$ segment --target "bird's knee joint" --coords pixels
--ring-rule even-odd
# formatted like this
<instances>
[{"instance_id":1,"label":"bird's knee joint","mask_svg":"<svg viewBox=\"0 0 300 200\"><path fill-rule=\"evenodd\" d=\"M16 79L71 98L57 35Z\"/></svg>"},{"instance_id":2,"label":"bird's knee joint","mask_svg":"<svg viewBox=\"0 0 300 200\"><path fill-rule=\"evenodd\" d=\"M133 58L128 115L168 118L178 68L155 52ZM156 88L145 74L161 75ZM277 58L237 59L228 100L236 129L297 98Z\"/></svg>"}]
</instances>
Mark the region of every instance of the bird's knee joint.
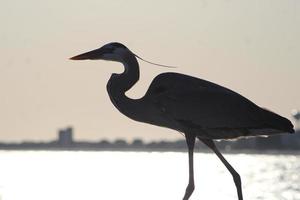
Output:
<instances>
[{"instance_id":1,"label":"bird's knee joint","mask_svg":"<svg viewBox=\"0 0 300 200\"><path fill-rule=\"evenodd\" d=\"M240 175L236 172L235 172L233 177L235 182L236 182L240 184L241 184L241 179Z\"/></svg>"},{"instance_id":2,"label":"bird's knee joint","mask_svg":"<svg viewBox=\"0 0 300 200\"><path fill-rule=\"evenodd\" d=\"M190 196L191 196L193 192L195 187L194 188L194 183L189 183L186 189L185 194L183 200L188 200Z\"/></svg>"},{"instance_id":3,"label":"bird's knee joint","mask_svg":"<svg viewBox=\"0 0 300 200\"><path fill-rule=\"evenodd\" d=\"M195 188L194 184L188 184L187 189L186 187L186 192L192 193L193 192Z\"/></svg>"}]
</instances>

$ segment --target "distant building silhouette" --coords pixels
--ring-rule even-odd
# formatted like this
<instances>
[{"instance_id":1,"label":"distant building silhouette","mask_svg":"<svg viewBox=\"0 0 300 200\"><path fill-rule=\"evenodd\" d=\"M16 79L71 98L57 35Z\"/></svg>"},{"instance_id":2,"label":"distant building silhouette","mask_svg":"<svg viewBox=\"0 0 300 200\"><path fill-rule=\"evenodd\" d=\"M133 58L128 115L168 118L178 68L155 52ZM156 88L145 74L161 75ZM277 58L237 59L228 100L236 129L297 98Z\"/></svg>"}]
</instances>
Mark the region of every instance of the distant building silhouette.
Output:
<instances>
[{"instance_id":1,"label":"distant building silhouette","mask_svg":"<svg viewBox=\"0 0 300 200\"><path fill-rule=\"evenodd\" d=\"M69 146L73 144L73 128L71 127L66 127L68 128L59 130L58 139L58 144L62 146Z\"/></svg>"},{"instance_id":2,"label":"distant building silhouette","mask_svg":"<svg viewBox=\"0 0 300 200\"><path fill-rule=\"evenodd\" d=\"M181 139L176 141L159 141L145 142L141 139L135 139L129 143L123 139L117 139L111 142L105 139L97 142L89 141L79 141L73 140L73 127L69 127L58 130L58 137L55 141L41 142L32 142L30 141L18 143L0 143L0 149L11 150L82 150L100 150L108 151L106 150L131 151L186 151L186 141ZM222 140L217 142L218 147L228 152L236 150L245 150L254 151L259 153L263 153L270 150L275 151L287 150L288 151L297 150L299 154L300 146L300 129L298 128L295 134L289 134L275 135L267 137L257 137L245 138L233 141L228 141ZM202 142L198 142L195 149L198 150L211 152L207 148Z\"/></svg>"}]
</instances>

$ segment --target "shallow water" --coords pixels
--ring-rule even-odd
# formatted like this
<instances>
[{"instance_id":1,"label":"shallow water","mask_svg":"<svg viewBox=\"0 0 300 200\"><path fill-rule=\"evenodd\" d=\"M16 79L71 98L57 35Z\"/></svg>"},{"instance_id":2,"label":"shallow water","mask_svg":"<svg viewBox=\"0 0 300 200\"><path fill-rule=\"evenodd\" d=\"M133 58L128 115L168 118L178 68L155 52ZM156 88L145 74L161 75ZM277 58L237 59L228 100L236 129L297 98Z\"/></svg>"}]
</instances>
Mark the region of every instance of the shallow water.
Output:
<instances>
[{"instance_id":1,"label":"shallow water","mask_svg":"<svg viewBox=\"0 0 300 200\"><path fill-rule=\"evenodd\" d=\"M171 153L123 152L70 152L36 151L0 151L0 200L7 200L88 200L115 200L124 199L163 200L182 199L188 179L188 162L186 153ZM245 200L300 200L300 155L284 155L226 154L227 159L240 174L242 179ZM203 199L215 199L230 200L237 199L236 190L230 174L214 154L195 153L195 181L196 189L190 200Z\"/></svg>"}]
</instances>

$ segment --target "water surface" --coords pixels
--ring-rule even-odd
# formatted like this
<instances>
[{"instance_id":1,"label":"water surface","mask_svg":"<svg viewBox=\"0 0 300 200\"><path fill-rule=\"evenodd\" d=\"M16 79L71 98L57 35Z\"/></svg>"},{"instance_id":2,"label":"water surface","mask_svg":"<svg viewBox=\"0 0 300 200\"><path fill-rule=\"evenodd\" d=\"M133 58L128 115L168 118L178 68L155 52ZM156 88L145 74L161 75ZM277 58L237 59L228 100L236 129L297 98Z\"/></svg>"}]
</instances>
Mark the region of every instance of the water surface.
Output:
<instances>
[{"instance_id":1,"label":"water surface","mask_svg":"<svg viewBox=\"0 0 300 200\"><path fill-rule=\"evenodd\" d=\"M64 152L42 151L0 151L0 200L7 200L115 200L123 199L138 200L165 200L182 199L188 179L188 162L186 153L113 152ZM244 199L249 200L300 200L300 155L282 155L278 154L268 155L244 154L226 154L225 156L228 160L240 174L242 178L244 194ZM230 174L214 154L195 153L195 180L196 188L191 200L202 199L215 199L230 200L237 199L235 187Z\"/></svg>"}]
</instances>

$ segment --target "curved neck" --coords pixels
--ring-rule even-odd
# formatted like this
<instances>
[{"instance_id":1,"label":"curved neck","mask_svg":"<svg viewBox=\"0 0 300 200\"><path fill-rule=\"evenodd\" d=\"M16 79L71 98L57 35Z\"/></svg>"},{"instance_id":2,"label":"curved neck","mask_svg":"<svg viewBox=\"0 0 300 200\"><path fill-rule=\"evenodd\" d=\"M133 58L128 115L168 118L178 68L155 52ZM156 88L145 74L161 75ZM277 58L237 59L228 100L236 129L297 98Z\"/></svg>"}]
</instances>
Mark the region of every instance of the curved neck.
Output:
<instances>
[{"instance_id":1,"label":"curved neck","mask_svg":"<svg viewBox=\"0 0 300 200\"><path fill-rule=\"evenodd\" d=\"M123 73L113 75L109 81L112 81L117 83L112 85L116 87L117 88L113 88L119 90L124 93L130 89L139 79L139 65L137 60L135 56L130 52L129 52L125 54L124 54L121 59L120 61L124 66L125 69Z\"/></svg>"},{"instance_id":2,"label":"curved neck","mask_svg":"<svg viewBox=\"0 0 300 200\"><path fill-rule=\"evenodd\" d=\"M129 115L135 110L138 109L135 100L128 98L125 94L125 92L129 90L139 79L139 66L137 60L134 55L130 52L126 52L128 53L124 53L122 57L120 58L120 62L123 64L125 69L123 73L119 74L112 74L112 75L107 84L107 90L110 98L115 107L121 112L129 117L133 118L134 117Z\"/></svg>"}]
</instances>

